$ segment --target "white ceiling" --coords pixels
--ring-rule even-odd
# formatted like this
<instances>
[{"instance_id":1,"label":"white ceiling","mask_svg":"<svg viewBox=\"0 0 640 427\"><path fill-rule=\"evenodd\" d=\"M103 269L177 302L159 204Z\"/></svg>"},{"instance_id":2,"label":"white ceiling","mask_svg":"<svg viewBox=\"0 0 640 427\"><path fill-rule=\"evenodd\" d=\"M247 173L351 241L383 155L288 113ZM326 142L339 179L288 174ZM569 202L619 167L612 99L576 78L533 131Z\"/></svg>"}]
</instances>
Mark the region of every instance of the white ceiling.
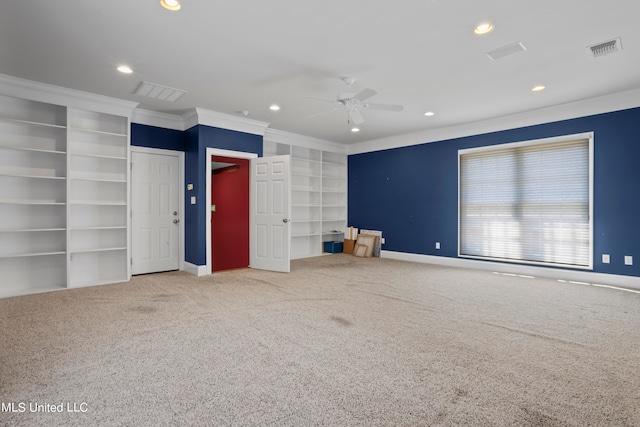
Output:
<instances>
[{"instance_id":1,"label":"white ceiling","mask_svg":"<svg viewBox=\"0 0 640 427\"><path fill-rule=\"evenodd\" d=\"M179 115L194 106L232 115L247 109L249 118L270 123L271 128L347 144L477 121L552 106L640 87L640 3L636 0L404 0L400 1L344 0L305 1L289 0L217 2L201 0L182 0L182 10L172 13L160 7L159 0L115 0L102 2L82 0L27 0L3 2L0 8L0 73L36 81L138 102L140 108ZM312 118L306 117L331 106L306 96L331 99L344 90L343 76L356 77L355 91L370 87L379 93L370 102L405 105L401 113L365 110L360 134L352 134L344 112L335 112ZM175 103L141 97L132 93L142 80L188 91ZM621 36L623 51L604 57L592 59L585 47ZM527 50L495 61L490 60L485 52L519 41ZM495 31L482 37L472 33L475 26L485 20L494 23ZM134 68L134 74L124 75L114 69L122 63ZM548 89L533 94L529 89L541 83ZM267 108L276 102L282 109L274 113ZM428 109L437 113L429 118L423 115Z\"/></svg>"}]
</instances>

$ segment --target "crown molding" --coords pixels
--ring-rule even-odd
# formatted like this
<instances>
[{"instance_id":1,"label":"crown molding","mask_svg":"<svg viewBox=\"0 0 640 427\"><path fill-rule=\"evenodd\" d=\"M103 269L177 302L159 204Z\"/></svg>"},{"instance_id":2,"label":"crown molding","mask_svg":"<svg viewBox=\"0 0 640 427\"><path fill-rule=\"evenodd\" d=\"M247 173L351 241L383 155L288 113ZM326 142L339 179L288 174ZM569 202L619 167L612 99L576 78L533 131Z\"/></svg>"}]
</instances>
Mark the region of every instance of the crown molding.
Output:
<instances>
[{"instance_id":1,"label":"crown molding","mask_svg":"<svg viewBox=\"0 0 640 427\"><path fill-rule=\"evenodd\" d=\"M182 115L184 123L184 128L188 129L198 124L225 129L263 136L269 123L217 112L200 108L195 108L188 111Z\"/></svg>"},{"instance_id":2,"label":"crown molding","mask_svg":"<svg viewBox=\"0 0 640 427\"><path fill-rule=\"evenodd\" d=\"M130 122L134 123L170 129L184 131L185 129L185 124L182 116L171 114L158 112L136 108L133 112Z\"/></svg>"},{"instance_id":3,"label":"crown molding","mask_svg":"<svg viewBox=\"0 0 640 427\"><path fill-rule=\"evenodd\" d=\"M35 101L67 106L68 107L96 111L111 114L130 117L138 103L86 92L28 80L2 74L0 74L0 92L7 95Z\"/></svg>"},{"instance_id":4,"label":"crown molding","mask_svg":"<svg viewBox=\"0 0 640 427\"><path fill-rule=\"evenodd\" d=\"M199 124L197 110L194 108L187 111L181 115L182 120L183 122L184 130L187 130Z\"/></svg>"},{"instance_id":5,"label":"crown molding","mask_svg":"<svg viewBox=\"0 0 640 427\"><path fill-rule=\"evenodd\" d=\"M348 148L348 155L357 154L428 143L524 127L583 117L639 107L640 103L640 88L627 91L596 97L525 112L480 121L433 129L426 131L372 140L351 144Z\"/></svg>"},{"instance_id":6,"label":"crown molding","mask_svg":"<svg viewBox=\"0 0 640 427\"><path fill-rule=\"evenodd\" d=\"M269 128L265 130L264 139L266 141L283 144L327 151L343 154L347 154L347 145L342 144L331 141L303 135Z\"/></svg>"}]
</instances>

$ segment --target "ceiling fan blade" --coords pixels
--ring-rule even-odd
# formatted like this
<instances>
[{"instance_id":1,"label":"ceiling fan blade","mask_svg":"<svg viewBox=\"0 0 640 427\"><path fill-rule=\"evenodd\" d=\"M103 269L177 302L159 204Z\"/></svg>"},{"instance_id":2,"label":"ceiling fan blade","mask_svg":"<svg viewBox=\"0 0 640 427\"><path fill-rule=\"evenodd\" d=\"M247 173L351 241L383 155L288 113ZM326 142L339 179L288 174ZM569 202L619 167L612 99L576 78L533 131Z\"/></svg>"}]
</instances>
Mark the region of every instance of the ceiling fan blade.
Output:
<instances>
[{"instance_id":1,"label":"ceiling fan blade","mask_svg":"<svg viewBox=\"0 0 640 427\"><path fill-rule=\"evenodd\" d=\"M364 119L361 114L358 110L350 110L348 114L351 123L358 125L364 122Z\"/></svg>"},{"instance_id":2,"label":"ceiling fan blade","mask_svg":"<svg viewBox=\"0 0 640 427\"><path fill-rule=\"evenodd\" d=\"M363 101L377 94L377 92L376 91L372 89L366 88L354 96L353 99L360 100L358 101Z\"/></svg>"},{"instance_id":3,"label":"ceiling fan blade","mask_svg":"<svg viewBox=\"0 0 640 427\"><path fill-rule=\"evenodd\" d=\"M403 106L401 105L387 104L367 103L366 108L374 110L391 111L395 112L399 112L403 110Z\"/></svg>"},{"instance_id":4,"label":"ceiling fan blade","mask_svg":"<svg viewBox=\"0 0 640 427\"><path fill-rule=\"evenodd\" d=\"M339 102L334 99L335 100L332 100L320 98L308 96L305 96L305 98L311 99L324 102L336 104L340 104Z\"/></svg>"}]
</instances>

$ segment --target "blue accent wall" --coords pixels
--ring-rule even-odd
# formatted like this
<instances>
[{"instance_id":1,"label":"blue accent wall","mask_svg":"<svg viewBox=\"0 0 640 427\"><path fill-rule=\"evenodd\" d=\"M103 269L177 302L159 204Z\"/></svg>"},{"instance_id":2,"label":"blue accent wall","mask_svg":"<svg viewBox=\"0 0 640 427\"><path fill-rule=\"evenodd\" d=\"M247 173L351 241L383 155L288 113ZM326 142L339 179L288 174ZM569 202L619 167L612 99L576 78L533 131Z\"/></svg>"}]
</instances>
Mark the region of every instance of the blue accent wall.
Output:
<instances>
[{"instance_id":1,"label":"blue accent wall","mask_svg":"<svg viewBox=\"0 0 640 427\"><path fill-rule=\"evenodd\" d=\"M197 125L185 131L185 184L194 183L194 190L185 192L185 261L197 265L206 265L206 179L208 171L206 169L206 148L213 148L252 153L262 156L263 136L202 125ZM189 202L192 196L196 197L197 204L193 205Z\"/></svg>"},{"instance_id":2,"label":"blue accent wall","mask_svg":"<svg viewBox=\"0 0 640 427\"><path fill-rule=\"evenodd\" d=\"M594 272L634 276L640 276L640 108L626 110L491 133L349 156L349 224L359 228L382 230L386 241L385 250L446 257L457 257L458 230L458 150L462 149L588 132L594 132L594 196L593 216ZM624 266L624 255L633 255L634 266ZM600 257L604 253L611 254L611 264L603 264ZM435 250L435 242L441 242L441 250Z\"/></svg>"},{"instance_id":3,"label":"blue accent wall","mask_svg":"<svg viewBox=\"0 0 640 427\"><path fill-rule=\"evenodd\" d=\"M131 123L131 145L150 148L174 150L177 151L184 151L185 139L185 132L181 131L134 123Z\"/></svg>"}]
</instances>

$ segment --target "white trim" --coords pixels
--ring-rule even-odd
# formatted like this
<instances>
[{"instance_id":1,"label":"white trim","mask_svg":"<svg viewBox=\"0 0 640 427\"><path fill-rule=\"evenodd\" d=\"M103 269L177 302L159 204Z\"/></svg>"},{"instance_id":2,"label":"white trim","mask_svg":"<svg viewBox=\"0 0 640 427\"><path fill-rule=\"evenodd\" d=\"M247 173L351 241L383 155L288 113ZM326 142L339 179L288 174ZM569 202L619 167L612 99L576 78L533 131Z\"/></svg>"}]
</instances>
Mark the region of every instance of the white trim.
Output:
<instances>
[{"instance_id":1,"label":"white trim","mask_svg":"<svg viewBox=\"0 0 640 427\"><path fill-rule=\"evenodd\" d=\"M584 117L593 115L639 107L640 103L640 88L627 91L553 106L474 122L438 128L420 132L355 143L348 146L348 154L350 155L421 144L477 135L558 121Z\"/></svg>"},{"instance_id":2,"label":"white trim","mask_svg":"<svg viewBox=\"0 0 640 427\"><path fill-rule=\"evenodd\" d=\"M457 150L459 156L468 154L492 151L513 149L531 146L559 143L582 140L588 140L592 143L594 136L594 132L585 132L583 133L557 136L539 139L518 141L509 143L502 143L489 145L485 145L477 147Z\"/></svg>"},{"instance_id":3,"label":"white trim","mask_svg":"<svg viewBox=\"0 0 640 427\"><path fill-rule=\"evenodd\" d=\"M199 124L198 118L198 114L195 108L187 111L183 114L181 116L183 123L184 130L187 130Z\"/></svg>"},{"instance_id":4,"label":"white trim","mask_svg":"<svg viewBox=\"0 0 640 427\"><path fill-rule=\"evenodd\" d=\"M183 131L185 130L183 117L181 116L136 108L133 112L130 122L139 124L153 126L168 129Z\"/></svg>"},{"instance_id":5,"label":"white trim","mask_svg":"<svg viewBox=\"0 0 640 427\"><path fill-rule=\"evenodd\" d=\"M634 289L640 289L640 277L560 269L535 266L517 265L493 262L437 256L398 252L394 251L382 250L381 257L391 259L413 262L448 266L459 268L466 268L524 275L560 280L585 282L590 284L603 286L608 285Z\"/></svg>"},{"instance_id":6,"label":"white trim","mask_svg":"<svg viewBox=\"0 0 640 427\"><path fill-rule=\"evenodd\" d=\"M200 108L194 108L197 119L197 124L205 125L225 129L263 136L269 123L217 112ZM187 127L187 129L193 126L192 122L193 118L193 112L188 112L183 115L186 127L188 123L192 125Z\"/></svg>"},{"instance_id":7,"label":"white trim","mask_svg":"<svg viewBox=\"0 0 640 427\"><path fill-rule=\"evenodd\" d=\"M61 87L27 80L10 76L4 74L0 74L0 93L20 98L66 106L68 107L93 111L127 117L131 117L133 110L139 103Z\"/></svg>"},{"instance_id":8,"label":"white trim","mask_svg":"<svg viewBox=\"0 0 640 427\"><path fill-rule=\"evenodd\" d=\"M264 132L264 140L270 142L313 149L332 152L340 154L347 154L347 145L342 144L331 141L293 133L269 128Z\"/></svg>"},{"instance_id":9,"label":"white trim","mask_svg":"<svg viewBox=\"0 0 640 427\"><path fill-rule=\"evenodd\" d=\"M207 269L206 266L200 265L200 266L187 262L185 262L184 267L184 271L191 274L199 277L204 276L211 273L207 273Z\"/></svg>"},{"instance_id":10,"label":"white trim","mask_svg":"<svg viewBox=\"0 0 640 427\"><path fill-rule=\"evenodd\" d=\"M178 158L179 166L178 175L179 173L179 214L178 219L182 225L179 228L179 270L185 270L185 219L184 215L185 207L185 153L181 151L162 149L135 146L131 146L129 151L133 152L171 156ZM131 210L133 205L129 203L129 220L132 216ZM132 184L131 179L129 179L129 188ZM129 158L131 163L131 155ZM131 194L131 190L130 188L129 194ZM134 230L130 230L130 234ZM129 246L131 249L131 244Z\"/></svg>"},{"instance_id":11,"label":"white trim","mask_svg":"<svg viewBox=\"0 0 640 427\"><path fill-rule=\"evenodd\" d=\"M236 158L251 160L259 156L255 153L242 152L208 147L206 149L206 193L205 197L206 215L205 223L206 227L206 274L212 274L212 269L211 256L212 252L211 231L211 184L211 157L215 155ZM250 199L250 205L252 202Z\"/></svg>"}]
</instances>

